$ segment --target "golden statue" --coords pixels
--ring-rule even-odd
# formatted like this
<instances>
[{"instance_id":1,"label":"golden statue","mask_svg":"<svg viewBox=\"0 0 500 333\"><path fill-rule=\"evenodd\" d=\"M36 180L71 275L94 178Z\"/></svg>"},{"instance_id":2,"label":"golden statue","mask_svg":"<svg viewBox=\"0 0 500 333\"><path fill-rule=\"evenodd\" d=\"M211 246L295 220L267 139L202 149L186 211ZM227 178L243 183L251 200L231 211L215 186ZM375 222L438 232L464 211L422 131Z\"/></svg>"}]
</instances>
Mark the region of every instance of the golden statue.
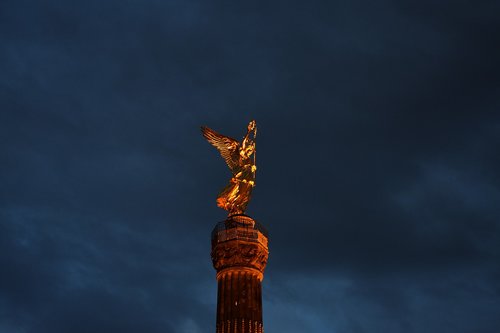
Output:
<instances>
[{"instance_id":1,"label":"golden statue","mask_svg":"<svg viewBox=\"0 0 500 333\"><path fill-rule=\"evenodd\" d=\"M256 122L253 119L248 125L246 134L241 143L234 139L220 134L207 127L203 126L201 128L203 135L211 144L217 148L227 164L232 173L232 177L229 183L220 193L217 199L217 206L224 209L229 212L229 216L237 214L243 214L249 202L252 190L255 185L255 176L256 172L255 157L256 150L255 147L255 140L257 132ZM253 132L253 139L250 137Z\"/></svg>"}]
</instances>

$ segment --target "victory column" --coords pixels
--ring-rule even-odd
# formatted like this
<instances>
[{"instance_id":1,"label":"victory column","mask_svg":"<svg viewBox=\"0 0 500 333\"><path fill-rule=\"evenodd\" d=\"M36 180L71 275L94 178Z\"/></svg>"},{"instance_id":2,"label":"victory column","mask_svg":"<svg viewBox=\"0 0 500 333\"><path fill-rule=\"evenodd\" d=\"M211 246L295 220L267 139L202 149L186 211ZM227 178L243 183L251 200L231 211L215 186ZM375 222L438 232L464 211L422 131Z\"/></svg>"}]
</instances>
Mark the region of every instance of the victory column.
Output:
<instances>
[{"instance_id":1,"label":"victory column","mask_svg":"<svg viewBox=\"0 0 500 333\"><path fill-rule=\"evenodd\" d=\"M216 276L218 284L216 328L216 333L263 333L261 284L268 257L268 235L266 230L249 216L244 214L254 186L256 169L255 160L256 153L255 144L257 129L255 121L251 121L248 125L246 134L241 143L236 140L218 133L207 127L201 127L203 136L214 146L218 149L232 173L229 183L220 193L216 201L218 207L222 208L228 212L226 220L217 224L212 232L212 249L211 254L213 265L217 272Z\"/></svg>"}]
</instances>

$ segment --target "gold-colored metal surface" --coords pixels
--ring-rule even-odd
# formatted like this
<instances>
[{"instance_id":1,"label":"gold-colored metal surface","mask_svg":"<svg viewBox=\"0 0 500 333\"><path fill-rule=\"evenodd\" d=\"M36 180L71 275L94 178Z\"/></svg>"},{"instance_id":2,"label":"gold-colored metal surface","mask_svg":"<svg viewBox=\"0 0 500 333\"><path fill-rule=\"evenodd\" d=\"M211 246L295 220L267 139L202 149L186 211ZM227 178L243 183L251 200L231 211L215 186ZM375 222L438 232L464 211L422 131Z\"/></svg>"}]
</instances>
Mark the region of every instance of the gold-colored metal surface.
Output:
<instances>
[{"instance_id":1,"label":"gold-colored metal surface","mask_svg":"<svg viewBox=\"0 0 500 333\"><path fill-rule=\"evenodd\" d=\"M216 147L225 161L232 173L232 177L226 187L222 190L217 198L217 206L224 209L229 212L229 215L239 214L243 214L249 202L252 190L255 185L255 176L256 172L255 157L256 148L255 141L257 130L256 123L253 119L248 125L246 134L241 143L234 139L220 134L209 128L204 126L201 127L203 135L209 143Z\"/></svg>"}]
</instances>

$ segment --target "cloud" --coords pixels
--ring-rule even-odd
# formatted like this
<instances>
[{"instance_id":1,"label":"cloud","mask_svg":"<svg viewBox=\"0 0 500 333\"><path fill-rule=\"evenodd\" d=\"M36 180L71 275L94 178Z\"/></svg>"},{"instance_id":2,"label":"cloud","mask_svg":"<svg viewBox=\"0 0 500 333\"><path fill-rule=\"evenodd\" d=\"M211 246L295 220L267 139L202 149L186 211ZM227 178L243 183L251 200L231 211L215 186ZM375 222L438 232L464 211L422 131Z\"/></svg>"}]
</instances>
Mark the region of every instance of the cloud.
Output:
<instances>
[{"instance_id":1,"label":"cloud","mask_svg":"<svg viewBox=\"0 0 500 333\"><path fill-rule=\"evenodd\" d=\"M55 2L5 1L0 4L0 97L0 264L0 332L168 331L209 332L214 325L216 286L209 255L211 228L226 215L215 206L215 196L230 176L218 154L201 137L198 126L205 125L239 139L248 120L258 120L257 184L248 213L269 228L271 253L264 283L264 318L267 331L312 332L442 332L493 332L499 324L494 312L498 297L499 218L499 125L497 93L498 60L496 4L416 3L321 2L305 5L296 3L208 4L200 2Z\"/></svg>"}]
</instances>

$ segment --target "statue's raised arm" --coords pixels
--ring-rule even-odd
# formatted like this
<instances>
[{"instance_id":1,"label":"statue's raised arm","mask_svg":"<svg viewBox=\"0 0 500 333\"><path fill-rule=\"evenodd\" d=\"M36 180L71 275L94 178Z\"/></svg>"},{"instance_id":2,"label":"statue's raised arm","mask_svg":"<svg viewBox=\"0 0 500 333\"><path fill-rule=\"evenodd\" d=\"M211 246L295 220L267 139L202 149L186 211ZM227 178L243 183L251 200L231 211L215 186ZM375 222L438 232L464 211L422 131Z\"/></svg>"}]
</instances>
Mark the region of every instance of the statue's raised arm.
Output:
<instances>
[{"instance_id":1,"label":"statue's raised arm","mask_svg":"<svg viewBox=\"0 0 500 333\"><path fill-rule=\"evenodd\" d=\"M255 141L257 130L256 124L253 119L248 125L246 134L241 143L234 139L223 135L207 127L203 126L201 128L203 135L209 143L216 147L232 172L232 177L228 185L222 190L217 199L217 206L228 211L230 215L243 214L250 199L252 189L255 185L255 175L256 171L255 160Z\"/></svg>"}]
</instances>

